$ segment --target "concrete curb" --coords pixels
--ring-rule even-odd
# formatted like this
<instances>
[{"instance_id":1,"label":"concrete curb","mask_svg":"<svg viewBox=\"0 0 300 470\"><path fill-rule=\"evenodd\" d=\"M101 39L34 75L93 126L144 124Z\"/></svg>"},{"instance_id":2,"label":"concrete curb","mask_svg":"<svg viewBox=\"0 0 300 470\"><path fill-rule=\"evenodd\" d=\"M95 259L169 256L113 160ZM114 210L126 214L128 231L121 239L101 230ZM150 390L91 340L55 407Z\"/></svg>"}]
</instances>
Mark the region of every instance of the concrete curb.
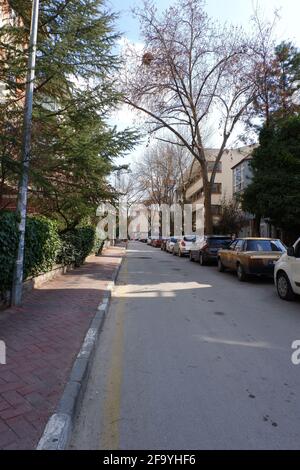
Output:
<instances>
[{"instance_id":1,"label":"concrete curb","mask_svg":"<svg viewBox=\"0 0 300 470\"><path fill-rule=\"evenodd\" d=\"M108 283L107 290L102 301L99 305L77 356L74 363L67 383L55 413L50 417L37 446L35 450L66 450L72 433L74 419L80 406L85 391L89 376L90 369L93 359L99 337L108 311L113 288L122 265L123 257L114 273L112 281Z\"/></svg>"}]
</instances>

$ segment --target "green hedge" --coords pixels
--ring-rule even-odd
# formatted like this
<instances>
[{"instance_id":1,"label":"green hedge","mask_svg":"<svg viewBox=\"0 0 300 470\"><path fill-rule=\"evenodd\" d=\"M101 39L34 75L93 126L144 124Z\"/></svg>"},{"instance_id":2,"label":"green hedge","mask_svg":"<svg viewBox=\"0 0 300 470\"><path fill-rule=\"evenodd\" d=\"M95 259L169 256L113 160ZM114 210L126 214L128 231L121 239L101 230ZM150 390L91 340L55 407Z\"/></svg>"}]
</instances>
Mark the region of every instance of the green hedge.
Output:
<instances>
[{"instance_id":1,"label":"green hedge","mask_svg":"<svg viewBox=\"0 0 300 470\"><path fill-rule=\"evenodd\" d=\"M61 247L61 241L57 230L57 226L55 222L44 217L31 217L27 219L25 241L25 252L24 275L25 279L50 271L56 263L57 256Z\"/></svg>"},{"instance_id":2,"label":"green hedge","mask_svg":"<svg viewBox=\"0 0 300 470\"><path fill-rule=\"evenodd\" d=\"M0 292L6 290L10 288L12 282L14 266L14 262L16 257L18 240L17 221L14 213L3 212L2 214L0 211Z\"/></svg>"},{"instance_id":3,"label":"green hedge","mask_svg":"<svg viewBox=\"0 0 300 470\"><path fill-rule=\"evenodd\" d=\"M78 267L78 266L82 265L87 256L95 249L96 237L95 229L89 225L85 227L76 228L73 230L65 233L61 236L62 242L62 247L60 252L58 256L58 262L65 265L72 264Z\"/></svg>"},{"instance_id":4,"label":"green hedge","mask_svg":"<svg viewBox=\"0 0 300 470\"><path fill-rule=\"evenodd\" d=\"M74 264L76 267L82 265L87 256L96 248L96 242L95 229L89 226L77 228L60 236L57 230L56 223L44 217L39 216L37 217L28 217L26 224L24 274L25 279L50 271L56 263L67 265ZM2 292L11 288L18 241L18 231L16 214L9 212L0 212L0 290Z\"/></svg>"},{"instance_id":5,"label":"green hedge","mask_svg":"<svg viewBox=\"0 0 300 470\"><path fill-rule=\"evenodd\" d=\"M24 270L24 279L26 279L51 270L56 261L56 258L61 246L61 241L57 231L56 224L52 221L43 217L28 217L26 224L25 247ZM0 264L1 268L0 275L0 290L3 291L11 287L13 276L14 264L16 257L18 237L18 231L16 213L2 212L0 215Z\"/></svg>"}]
</instances>

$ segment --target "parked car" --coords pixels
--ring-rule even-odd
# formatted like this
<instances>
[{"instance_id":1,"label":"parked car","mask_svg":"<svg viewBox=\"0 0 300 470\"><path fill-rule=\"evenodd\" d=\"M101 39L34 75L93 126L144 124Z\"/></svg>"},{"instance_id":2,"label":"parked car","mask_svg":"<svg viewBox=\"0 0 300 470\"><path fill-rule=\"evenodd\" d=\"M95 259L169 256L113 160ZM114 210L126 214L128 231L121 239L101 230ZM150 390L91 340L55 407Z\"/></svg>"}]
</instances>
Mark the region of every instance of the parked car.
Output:
<instances>
[{"instance_id":1,"label":"parked car","mask_svg":"<svg viewBox=\"0 0 300 470\"><path fill-rule=\"evenodd\" d=\"M160 248L161 246L162 241L161 237L152 237L151 242L151 246L155 247L156 248Z\"/></svg>"},{"instance_id":2,"label":"parked car","mask_svg":"<svg viewBox=\"0 0 300 470\"><path fill-rule=\"evenodd\" d=\"M173 253L174 246L177 241L177 238L173 237L172 237L167 241L166 246L166 251L170 253Z\"/></svg>"},{"instance_id":3,"label":"parked car","mask_svg":"<svg viewBox=\"0 0 300 470\"><path fill-rule=\"evenodd\" d=\"M201 266L213 263L217 264L218 260L218 253L221 248L227 248L231 244L232 240L231 236L217 235L211 235L202 237L196 236L195 240L192 244L190 251L190 260L199 262Z\"/></svg>"},{"instance_id":4,"label":"parked car","mask_svg":"<svg viewBox=\"0 0 300 470\"><path fill-rule=\"evenodd\" d=\"M297 242L292 247L288 248L287 252L282 255L278 261L275 266L274 275L275 283L279 297L284 300L293 300L297 294L300 295L300 237Z\"/></svg>"},{"instance_id":5,"label":"parked car","mask_svg":"<svg viewBox=\"0 0 300 470\"><path fill-rule=\"evenodd\" d=\"M179 257L187 255L189 255L190 250L193 242L195 241L196 237L195 235L191 235L189 236L185 236L179 239L178 238L176 242L174 245L173 251L173 255L178 255Z\"/></svg>"},{"instance_id":6,"label":"parked car","mask_svg":"<svg viewBox=\"0 0 300 470\"><path fill-rule=\"evenodd\" d=\"M243 282L246 281L249 275L260 275L273 276L275 263L286 250L285 246L279 239L263 238L239 238L232 242L228 248L219 250L218 257L218 268L221 273L227 269L232 270L237 272L238 279Z\"/></svg>"},{"instance_id":7,"label":"parked car","mask_svg":"<svg viewBox=\"0 0 300 470\"><path fill-rule=\"evenodd\" d=\"M163 237L161 241L161 249L162 251L166 251L166 248L168 240L170 240L170 238L168 237Z\"/></svg>"}]
</instances>

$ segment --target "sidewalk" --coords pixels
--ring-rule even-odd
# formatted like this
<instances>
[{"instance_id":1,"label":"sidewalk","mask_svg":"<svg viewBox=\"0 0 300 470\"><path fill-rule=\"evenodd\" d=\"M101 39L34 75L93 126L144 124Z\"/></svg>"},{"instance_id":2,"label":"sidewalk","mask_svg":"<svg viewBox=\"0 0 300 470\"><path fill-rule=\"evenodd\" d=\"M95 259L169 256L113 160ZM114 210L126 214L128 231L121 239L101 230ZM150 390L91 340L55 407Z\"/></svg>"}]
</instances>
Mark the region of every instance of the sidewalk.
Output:
<instances>
[{"instance_id":1,"label":"sidewalk","mask_svg":"<svg viewBox=\"0 0 300 470\"><path fill-rule=\"evenodd\" d=\"M12 308L0 313L0 340L5 341L7 349L7 365L0 365L0 449L34 449L43 431L49 417L55 410L65 386L75 358L107 286L121 261L124 251L122 247L113 247L106 250L101 257L90 256L84 266L60 276L26 295L22 308Z\"/></svg>"}]
</instances>

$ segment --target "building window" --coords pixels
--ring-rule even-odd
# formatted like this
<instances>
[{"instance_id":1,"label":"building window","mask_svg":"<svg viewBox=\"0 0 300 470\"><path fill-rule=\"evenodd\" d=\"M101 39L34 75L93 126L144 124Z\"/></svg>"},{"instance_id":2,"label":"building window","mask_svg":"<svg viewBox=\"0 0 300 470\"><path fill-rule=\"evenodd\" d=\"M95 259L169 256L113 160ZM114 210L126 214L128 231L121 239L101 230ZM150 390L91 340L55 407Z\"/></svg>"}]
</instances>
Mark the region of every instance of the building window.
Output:
<instances>
[{"instance_id":1,"label":"building window","mask_svg":"<svg viewBox=\"0 0 300 470\"><path fill-rule=\"evenodd\" d=\"M215 164L215 162L214 161L210 161L208 162L207 163L207 168L208 172L212 172L214 168ZM219 162L217 165L217 171L218 173L222 172L222 162Z\"/></svg>"},{"instance_id":2,"label":"building window","mask_svg":"<svg viewBox=\"0 0 300 470\"><path fill-rule=\"evenodd\" d=\"M215 216L220 216L221 214L221 206L219 205L212 205L211 207L212 211L212 215Z\"/></svg>"},{"instance_id":3,"label":"building window","mask_svg":"<svg viewBox=\"0 0 300 470\"><path fill-rule=\"evenodd\" d=\"M239 166L234 169L234 193L237 193L243 190L244 188L244 169L243 165Z\"/></svg>"},{"instance_id":4,"label":"building window","mask_svg":"<svg viewBox=\"0 0 300 470\"><path fill-rule=\"evenodd\" d=\"M212 194L221 194L222 192L222 184L220 183L214 183L212 186Z\"/></svg>"}]
</instances>

